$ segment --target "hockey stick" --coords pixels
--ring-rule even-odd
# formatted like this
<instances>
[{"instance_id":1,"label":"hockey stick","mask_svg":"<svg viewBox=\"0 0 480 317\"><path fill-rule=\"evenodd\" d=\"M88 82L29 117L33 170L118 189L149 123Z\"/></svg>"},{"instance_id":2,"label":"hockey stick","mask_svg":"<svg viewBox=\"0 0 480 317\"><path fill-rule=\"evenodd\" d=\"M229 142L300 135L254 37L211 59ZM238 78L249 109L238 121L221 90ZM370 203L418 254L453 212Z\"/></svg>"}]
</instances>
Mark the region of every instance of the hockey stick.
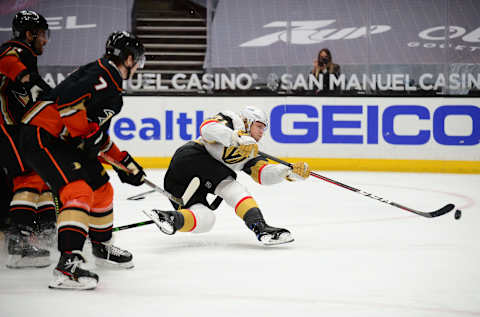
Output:
<instances>
[{"instance_id":1,"label":"hockey stick","mask_svg":"<svg viewBox=\"0 0 480 317\"><path fill-rule=\"evenodd\" d=\"M154 190L145 191L147 192L140 193L136 195L128 197L127 200L140 200L146 198L144 197L152 193L156 192L156 190L152 189Z\"/></svg>"},{"instance_id":2,"label":"hockey stick","mask_svg":"<svg viewBox=\"0 0 480 317\"><path fill-rule=\"evenodd\" d=\"M182 206L184 206L184 202L182 198L180 198L176 197L171 194L147 179L148 178L144 178L145 183L156 191L162 194L168 198L169 199ZM125 166L108 155L102 152L98 155L102 158L108 163L123 171L127 173L131 173L131 171Z\"/></svg>"},{"instance_id":3,"label":"hockey stick","mask_svg":"<svg viewBox=\"0 0 480 317\"><path fill-rule=\"evenodd\" d=\"M181 198L183 202L185 202L186 205L190 199L193 195L200 185L200 180L198 177L194 177L190 182ZM149 221L145 221L126 225L118 227L113 228L113 232L117 231L129 229L154 223L154 221L152 220L147 220ZM214 201L215 210L218 206L218 204L222 201L220 200L216 205ZM137 195L138 196L142 194Z\"/></svg>"},{"instance_id":4,"label":"hockey stick","mask_svg":"<svg viewBox=\"0 0 480 317\"><path fill-rule=\"evenodd\" d=\"M337 181L318 174L310 171L310 175L325 181L349 190L390 205L413 213L424 217L431 218L441 216L449 212L455 208L455 205L450 203L441 208L431 212L424 212L416 210L386 199L372 194L356 188L350 186ZM285 161L263 152L259 151L260 155L284 165L291 167L294 166L290 163Z\"/></svg>"},{"instance_id":5,"label":"hockey stick","mask_svg":"<svg viewBox=\"0 0 480 317\"><path fill-rule=\"evenodd\" d=\"M111 230L114 232L129 229L146 225L152 224L155 222L152 220L146 220L148 221L139 222L130 224L117 227L115 227Z\"/></svg>"},{"instance_id":6,"label":"hockey stick","mask_svg":"<svg viewBox=\"0 0 480 317\"><path fill-rule=\"evenodd\" d=\"M196 191L200 186L200 180L198 177L194 177L190 182L181 198L186 206L187 203ZM156 190L150 190L127 198L127 200L139 200L144 199L146 195L156 192Z\"/></svg>"}]
</instances>

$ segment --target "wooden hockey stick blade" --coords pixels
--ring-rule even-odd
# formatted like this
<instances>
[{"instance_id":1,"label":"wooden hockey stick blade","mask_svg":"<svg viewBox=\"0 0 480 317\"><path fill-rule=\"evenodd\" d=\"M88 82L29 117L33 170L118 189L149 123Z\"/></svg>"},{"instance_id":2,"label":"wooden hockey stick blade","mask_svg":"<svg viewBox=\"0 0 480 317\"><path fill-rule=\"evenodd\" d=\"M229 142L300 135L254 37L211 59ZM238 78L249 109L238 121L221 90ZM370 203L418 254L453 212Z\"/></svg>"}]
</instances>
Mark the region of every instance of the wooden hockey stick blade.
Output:
<instances>
[{"instance_id":1,"label":"wooden hockey stick blade","mask_svg":"<svg viewBox=\"0 0 480 317\"><path fill-rule=\"evenodd\" d=\"M136 195L128 197L127 200L140 200L145 198L145 196L155 192L157 191L154 189L148 191L140 193Z\"/></svg>"},{"instance_id":2,"label":"wooden hockey stick blade","mask_svg":"<svg viewBox=\"0 0 480 317\"><path fill-rule=\"evenodd\" d=\"M364 191L342 183L338 181L332 179L310 171L310 175L317 178L357 193L362 195L390 205L399 208L403 210L408 211L421 216L429 218L439 217L449 212L455 208L455 205L450 203L439 209L432 212L424 212L420 211L407 207L373 194ZM268 154L260 151L258 153L262 156L287 166L292 167L292 164Z\"/></svg>"}]
</instances>

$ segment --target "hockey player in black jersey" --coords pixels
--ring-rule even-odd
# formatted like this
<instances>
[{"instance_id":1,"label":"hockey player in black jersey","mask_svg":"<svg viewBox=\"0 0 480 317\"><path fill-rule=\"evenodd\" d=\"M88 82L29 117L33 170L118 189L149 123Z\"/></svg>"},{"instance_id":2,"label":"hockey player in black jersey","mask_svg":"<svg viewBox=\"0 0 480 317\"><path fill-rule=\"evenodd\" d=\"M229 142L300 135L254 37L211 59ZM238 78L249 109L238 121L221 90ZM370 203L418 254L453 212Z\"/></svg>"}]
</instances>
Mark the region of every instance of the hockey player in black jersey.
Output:
<instances>
[{"instance_id":1,"label":"hockey player in black jersey","mask_svg":"<svg viewBox=\"0 0 480 317\"><path fill-rule=\"evenodd\" d=\"M266 222L255 200L245 187L236 180L236 171L242 171L250 175L254 181L264 185L276 184L284 180L306 179L309 175L310 170L307 164L302 162L295 163L292 168L278 164L268 164L267 159L259 155L257 142L262 138L264 131L268 125L268 120L266 114L256 107L248 106L238 114L231 111L223 111L214 117L203 122L200 128L201 137L182 146L175 152L164 179L164 186L167 191L177 197L182 197L192 179L199 178L200 182L198 188L179 210L173 211L165 211L154 209L145 212L157 225L164 233L172 234L177 231L199 233L210 231L215 222L215 214L209 209L213 209L206 198L209 193L218 196L216 200L223 199L245 223L248 228L253 231L260 242L266 245L271 245L292 242L293 238L290 232L286 229L269 226ZM172 201L173 206L178 210L179 205Z\"/></svg>"},{"instance_id":2,"label":"hockey player in black jersey","mask_svg":"<svg viewBox=\"0 0 480 317\"><path fill-rule=\"evenodd\" d=\"M26 175L27 171L34 171L39 174L27 184L33 188L45 180L58 194L63 205L61 211L68 216L69 211L83 208L88 211L93 203L93 187L98 179L93 179L90 175L101 174L104 170L101 164L91 164L83 152L58 138L58 134L52 133L57 127L60 132L63 125L59 112L53 102L35 101L31 90L35 73L31 66L22 55L29 46L32 52L41 53L43 45L47 42L46 20L35 12L23 11L15 16L13 24L14 36L20 37L22 41L27 40L28 47L16 48L6 47L0 56L0 70L2 89L0 127L0 147L2 151L0 158L0 166L9 176ZM19 227L8 243L9 258L6 266L17 268L22 267L38 267L50 265L49 251L36 248L30 243L31 227ZM65 275L68 281L62 284L68 288L94 288L98 280L98 275L80 269L78 263L84 259L73 251L64 257L64 267L69 270ZM28 200L32 195L14 198L29 207L34 204ZM24 97L18 99L16 94L10 94L12 89ZM39 123L37 126L24 124L28 121ZM29 41L36 37L41 42Z\"/></svg>"},{"instance_id":3,"label":"hockey player in black jersey","mask_svg":"<svg viewBox=\"0 0 480 317\"><path fill-rule=\"evenodd\" d=\"M37 56L42 54L49 35L48 24L43 16L33 11L24 10L17 13L12 22L12 39L2 44L0 48L0 102L1 122L8 125L19 124L26 111L32 108L37 99L43 94L48 92L52 89L39 75L37 64ZM12 224L8 240L8 254L7 267L15 268L45 266L50 264L48 251L36 248L30 241L35 233L35 239L54 244L56 229L55 225L56 219L55 209L51 190L37 174L30 170L26 170L20 175L9 175L13 180L13 197L11 201L9 212Z\"/></svg>"},{"instance_id":4,"label":"hockey player in black jersey","mask_svg":"<svg viewBox=\"0 0 480 317\"><path fill-rule=\"evenodd\" d=\"M56 102L55 110L49 105L35 107L24 116L22 122L40 126L55 136L60 136L79 149L89 158L88 164L93 166L101 164L98 155L101 150L130 169L132 173L116 170L122 182L137 186L143 184L144 174L143 169L128 152L120 150L110 139L107 132L112 117L119 113L123 105L122 94L122 79L129 79L144 62L144 48L140 41L129 32L112 32L106 43L106 51L103 57L79 68L48 94L44 99ZM133 268L132 254L110 243L113 225L113 191L107 172L102 169L95 175L90 175L93 197L88 209L79 205L74 208L61 209L58 218L58 246L61 256L54 273L54 278L50 284L50 288L83 288L70 272L72 262L79 264L82 257L81 253L87 234L92 243L92 252L98 264L126 268ZM60 119L52 119L57 114Z\"/></svg>"}]
</instances>

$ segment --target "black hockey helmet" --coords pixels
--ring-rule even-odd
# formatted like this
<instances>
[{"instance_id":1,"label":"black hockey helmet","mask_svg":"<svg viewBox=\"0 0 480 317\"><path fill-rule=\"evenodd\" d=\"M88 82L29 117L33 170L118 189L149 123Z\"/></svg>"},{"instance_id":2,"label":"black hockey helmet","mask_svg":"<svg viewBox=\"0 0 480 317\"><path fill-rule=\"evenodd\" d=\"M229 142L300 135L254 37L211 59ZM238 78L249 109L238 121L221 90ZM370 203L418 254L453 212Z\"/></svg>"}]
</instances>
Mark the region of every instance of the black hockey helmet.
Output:
<instances>
[{"instance_id":1,"label":"black hockey helmet","mask_svg":"<svg viewBox=\"0 0 480 317\"><path fill-rule=\"evenodd\" d=\"M31 31L34 35L40 30L44 30L47 34L47 38L49 35L48 24L45 18L40 14L34 11L28 10L22 10L17 13L14 17L12 23L12 30L14 39L25 39L27 31Z\"/></svg>"},{"instance_id":2,"label":"black hockey helmet","mask_svg":"<svg viewBox=\"0 0 480 317\"><path fill-rule=\"evenodd\" d=\"M129 55L132 55L134 62L139 64L139 68L143 68L145 60L145 50L143 44L132 34L126 31L118 31L111 33L106 42L106 48L105 55L107 58L116 59L123 63L127 59Z\"/></svg>"}]
</instances>

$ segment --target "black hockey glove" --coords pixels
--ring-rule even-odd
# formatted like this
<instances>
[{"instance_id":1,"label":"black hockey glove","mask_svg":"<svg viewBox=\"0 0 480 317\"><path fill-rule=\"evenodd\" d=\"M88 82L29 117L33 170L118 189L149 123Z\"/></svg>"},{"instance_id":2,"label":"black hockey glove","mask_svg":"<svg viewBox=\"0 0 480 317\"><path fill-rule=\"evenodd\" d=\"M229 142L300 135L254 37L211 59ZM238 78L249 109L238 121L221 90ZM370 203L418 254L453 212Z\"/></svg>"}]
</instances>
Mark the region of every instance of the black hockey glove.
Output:
<instances>
[{"instance_id":1,"label":"black hockey glove","mask_svg":"<svg viewBox=\"0 0 480 317\"><path fill-rule=\"evenodd\" d=\"M126 156L119 162L127 168L132 172L128 173L112 165L113 168L117 173L120 179L123 183L127 183L134 186L139 186L143 184L144 180L145 174L142 167L131 157L129 153L124 151L123 153L126 153Z\"/></svg>"},{"instance_id":2,"label":"black hockey glove","mask_svg":"<svg viewBox=\"0 0 480 317\"><path fill-rule=\"evenodd\" d=\"M108 140L108 136L106 132L101 129L97 123L91 122L89 124L90 129L90 133L86 136L82 137L82 141L80 147L86 152L88 157L92 159L97 157L99 152Z\"/></svg>"},{"instance_id":3,"label":"black hockey glove","mask_svg":"<svg viewBox=\"0 0 480 317\"><path fill-rule=\"evenodd\" d=\"M38 101L39 100L44 100L44 98L52 89L52 87L47 84L38 73L31 73L30 75L30 79L29 83L30 87L28 89L30 92L34 102Z\"/></svg>"}]
</instances>

